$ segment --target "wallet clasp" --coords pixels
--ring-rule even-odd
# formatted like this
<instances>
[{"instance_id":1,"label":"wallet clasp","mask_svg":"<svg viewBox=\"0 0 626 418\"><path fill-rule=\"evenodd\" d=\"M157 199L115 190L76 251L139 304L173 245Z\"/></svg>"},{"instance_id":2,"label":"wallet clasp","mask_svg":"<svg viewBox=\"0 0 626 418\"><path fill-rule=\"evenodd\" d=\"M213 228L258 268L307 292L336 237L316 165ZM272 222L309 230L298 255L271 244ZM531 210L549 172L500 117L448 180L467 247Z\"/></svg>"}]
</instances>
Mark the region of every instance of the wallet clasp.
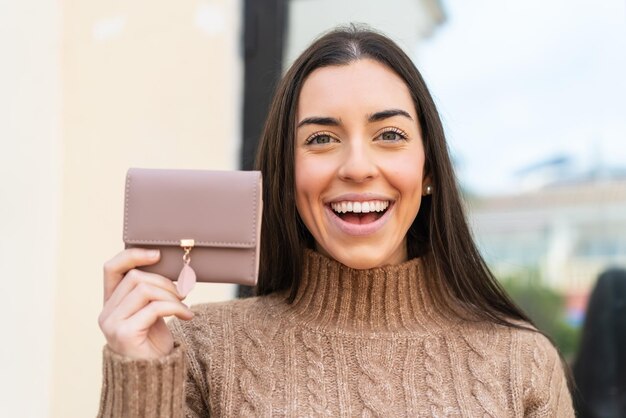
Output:
<instances>
[{"instance_id":1,"label":"wallet clasp","mask_svg":"<svg viewBox=\"0 0 626 418\"><path fill-rule=\"evenodd\" d=\"M195 245L195 240L193 239L181 239L180 241L180 245L183 249L185 252L183 256L183 261L184 259L185 264L189 264L190 260L190 252Z\"/></svg>"}]
</instances>

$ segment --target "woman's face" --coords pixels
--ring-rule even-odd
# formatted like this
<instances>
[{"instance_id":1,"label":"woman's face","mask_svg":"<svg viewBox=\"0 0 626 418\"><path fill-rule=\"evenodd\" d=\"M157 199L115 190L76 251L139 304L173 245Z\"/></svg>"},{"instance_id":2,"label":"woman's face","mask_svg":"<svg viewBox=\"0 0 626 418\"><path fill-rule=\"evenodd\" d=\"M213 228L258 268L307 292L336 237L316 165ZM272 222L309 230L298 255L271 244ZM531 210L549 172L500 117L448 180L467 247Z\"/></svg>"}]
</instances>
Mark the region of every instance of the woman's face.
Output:
<instances>
[{"instance_id":1,"label":"woman's face","mask_svg":"<svg viewBox=\"0 0 626 418\"><path fill-rule=\"evenodd\" d=\"M424 151L416 111L408 88L402 79L386 66L374 60L362 59L348 65L324 67L313 71L304 82L298 101L295 156L296 204L302 220L315 239L317 250L352 268L363 269L399 263L407 259L406 234L418 212L423 192Z\"/></svg>"}]
</instances>

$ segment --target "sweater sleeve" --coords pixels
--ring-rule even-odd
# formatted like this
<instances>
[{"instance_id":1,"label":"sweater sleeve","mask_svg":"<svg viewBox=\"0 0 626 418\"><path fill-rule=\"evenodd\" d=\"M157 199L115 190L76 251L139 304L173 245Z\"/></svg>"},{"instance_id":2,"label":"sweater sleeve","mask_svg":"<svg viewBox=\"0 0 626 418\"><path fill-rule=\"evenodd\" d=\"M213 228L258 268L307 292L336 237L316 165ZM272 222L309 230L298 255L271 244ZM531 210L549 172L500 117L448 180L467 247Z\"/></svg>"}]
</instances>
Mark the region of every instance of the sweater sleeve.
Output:
<instances>
[{"instance_id":1,"label":"sweater sleeve","mask_svg":"<svg viewBox=\"0 0 626 418\"><path fill-rule=\"evenodd\" d=\"M179 418L183 418L183 400L184 386L183 381L185 370L183 348L177 344L171 354L159 359L141 360L125 357L114 352L106 345L103 351L103 377L100 406L98 417L106 418L111 417L148 417L169 416Z\"/></svg>"},{"instance_id":2,"label":"sweater sleeve","mask_svg":"<svg viewBox=\"0 0 626 418\"><path fill-rule=\"evenodd\" d=\"M119 417L138 418L168 417L177 418L199 418L209 417L209 413L203 406L193 379L186 373L185 348L177 342L171 354L162 358L150 360L138 360L122 356L114 352L106 345L103 351L103 378L98 418L115 418Z\"/></svg>"},{"instance_id":3,"label":"sweater sleeve","mask_svg":"<svg viewBox=\"0 0 626 418\"><path fill-rule=\"evenodd\" d=\"M547 338L537 332L527 334L528 344L524 344L522 357L523 361L522 367L525 372L524 405L524 416L531 418L542 418L547 417L566 418L575 417L564 366L556 349Z\"/></svg>"}]
</instances>

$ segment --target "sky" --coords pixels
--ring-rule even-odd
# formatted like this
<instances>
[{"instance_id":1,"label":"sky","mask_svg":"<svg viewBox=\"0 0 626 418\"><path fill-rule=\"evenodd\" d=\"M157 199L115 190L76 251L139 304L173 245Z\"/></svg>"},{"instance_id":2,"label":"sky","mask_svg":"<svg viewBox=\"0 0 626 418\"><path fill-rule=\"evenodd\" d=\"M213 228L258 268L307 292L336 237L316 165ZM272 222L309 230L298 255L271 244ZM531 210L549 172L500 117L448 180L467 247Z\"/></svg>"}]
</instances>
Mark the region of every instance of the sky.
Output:
<instances>
[{"instance_id":1,"label":"sky","mask_svg":"<svg viewBox=\"0 0 626 418\"><path fill-rule=\"evenodd\" d=\"M448 141L462 185L473 192L484 195L517 193L523 186L518 173L523 169L551 158L569 157L575 171L583 172L601 163L606 166L626 168L626 0L620 0L514 0L442 0L447 20L415 51L416 62L434 97L443 121Z\"/></svg>"}]
</instances>

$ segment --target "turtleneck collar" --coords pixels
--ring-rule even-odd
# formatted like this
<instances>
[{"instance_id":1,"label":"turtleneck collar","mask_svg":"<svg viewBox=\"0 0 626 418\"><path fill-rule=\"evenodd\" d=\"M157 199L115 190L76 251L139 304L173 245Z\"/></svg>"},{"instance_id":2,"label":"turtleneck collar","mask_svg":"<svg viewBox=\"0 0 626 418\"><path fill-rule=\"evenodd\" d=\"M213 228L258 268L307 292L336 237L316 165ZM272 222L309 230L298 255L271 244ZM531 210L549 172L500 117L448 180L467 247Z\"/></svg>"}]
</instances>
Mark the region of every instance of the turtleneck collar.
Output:
<instances>
[{"instance_id":1,"label":"turtleneck collar","mask_svg":"<svg viewBox=\"0 0 626 418\"><path fill-rule=\"evenodd\" d=\"M352 269L330 258L310 250L305 250L303 272L298 292L293 303L289 304L285 313L288 318L310 328L362 332L371 331L375 332L398 331L423 332L429 334L450 326L451 322L435 309L431 296L425 287L423 279L424 269L421 259L417 258L399 264L364 270Z\"/></svg>"}]
</instances>

